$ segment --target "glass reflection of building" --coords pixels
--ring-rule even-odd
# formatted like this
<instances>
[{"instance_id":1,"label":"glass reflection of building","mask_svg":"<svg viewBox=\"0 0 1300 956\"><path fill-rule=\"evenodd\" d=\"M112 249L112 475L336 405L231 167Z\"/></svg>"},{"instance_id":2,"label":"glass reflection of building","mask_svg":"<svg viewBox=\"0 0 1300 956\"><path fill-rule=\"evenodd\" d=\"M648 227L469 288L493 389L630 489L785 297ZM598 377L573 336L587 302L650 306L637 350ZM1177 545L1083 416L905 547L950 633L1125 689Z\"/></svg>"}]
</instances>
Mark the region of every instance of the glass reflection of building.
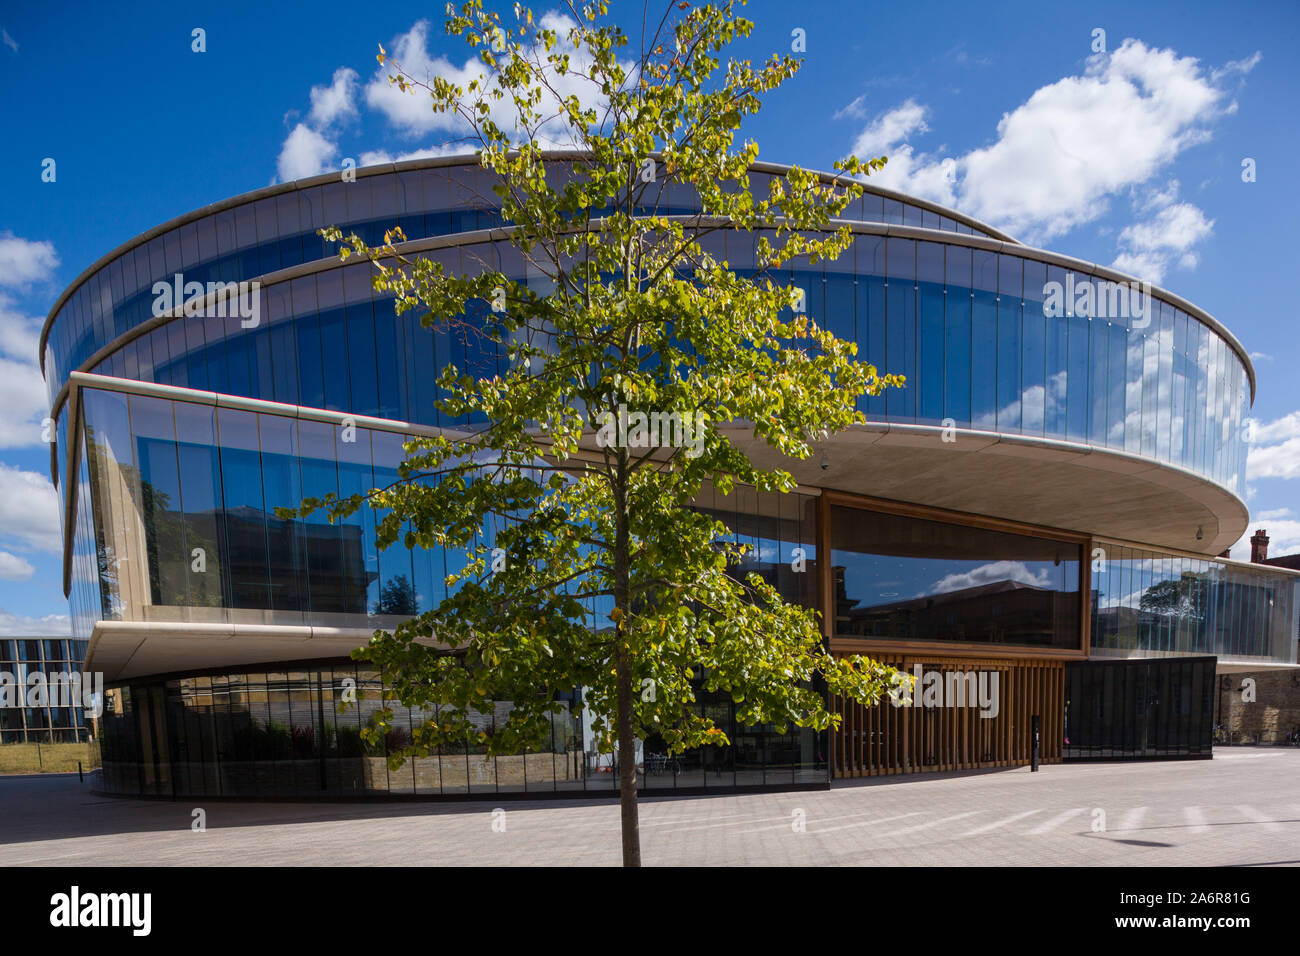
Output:
<instances>
[{"instance_id":1,"label":"glass reflection of building","mask_svg":"<svg viewBox=\"0 0 1300 956\"><path fill-rule=\"evenodd\" d=\"M42 332L42 359L58 438L51 464L65 514L65 579L77 641L94 642L88 663L110 683L105 766L111 789L202 793L451 792L611 789L613 777L594 755L577 688L546 752L492 765L470 752L426 758L391 776L353 734L362 713L335 714L341 680L374 681L346 658L375 629L439 603L461 554L375 545L375 515L365 511L339 523L279 517L306 497L364 491L395 479L406 437L473 424L438 412L437 372L449 361L480 374L496 372L505 358L446 323L427 329L372 290L366 264L341 264L315 231L334 224L375 244L394 223L411 239L406 250L466 273L489 265L544 292L546 283L499 234L488 174L464 157L359 169L355 183L328 176L275 186L210 206L153 229L96 262L59 298ZM844 214L857 239L835 263L794 262L778 279L804 289L810 313L882 369L907 376L908 386L861 402L869 424L831 440L810 463L788 463L801 493L774 497L743 488L695 502L754 546L744 571L757 571L790 599L821 610L832 651L858 651L933 668L1051 666L1041 701L1058 706L1062 663L1092 657L1216 654L1223 660L1294 663L1294 575L1214 559L1245 530L1243 432L1256 381L1242 345L1206 312L1160 288L1142 293L1142 316L1049 315L1044 303L1049 282L1103 288L1127 276L1024 245L966 216L871 186ZM729 701L701 694L696 704L730 730L736 747L669 758L653 738L643 742L642 785L651 789L820 785L843 770L845 739L883 746L871 724L833 736L735 726ZM152 315L153 283L180 274L189 282L259 280L262 316L256 326L196 314ZM754 272L754 235L718 230L701 241L741 273ZM700 211L692 192L667 180L645 202L678 215ZM782 166L755 166L751 188L762 194ZM487 303L470 303L467 320L486 315Z\"/></svg>"},{"instance_id":2,"label":"glass reflection of building","mask_svg":"<svg viewBox=\"0 0 1300 956\"><path fill-rule=\"evenodd\" d=\"M81 743L90 739L93 731L92 720L86 713L80 684L76 685L77 693L67 689L71 677L79 672L86 650L85 642L54 638L0 638L0 670L11 687L12 700L0 704L0 744L19 743ZM29 693L37 682L47 689L41 694Z\"/></svg>"}]
</instances>

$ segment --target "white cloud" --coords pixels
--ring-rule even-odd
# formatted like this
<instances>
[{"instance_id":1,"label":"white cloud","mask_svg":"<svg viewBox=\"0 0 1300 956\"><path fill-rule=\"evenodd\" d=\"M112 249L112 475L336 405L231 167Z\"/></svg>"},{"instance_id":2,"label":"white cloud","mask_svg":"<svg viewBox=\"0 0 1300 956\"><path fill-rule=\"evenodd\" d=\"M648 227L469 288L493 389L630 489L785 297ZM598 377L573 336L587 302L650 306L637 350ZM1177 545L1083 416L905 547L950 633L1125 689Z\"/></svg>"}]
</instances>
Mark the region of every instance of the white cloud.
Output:
<instances>
[{"instance_id":1,"label":"white cloud","mask_svg":"<svg viewBox=\"0 0 1300 956\"><path fill-rule=\"evenodd\" d=\"M1155 284L1161 284L1165 273L1175 259L1182 268L1195 268L1197 256L1192 247L1210 235L1215 221L1207 220L1200 208L1185 202L1167 206L1146 221L1129 225L1122 230L1118 240L1122 250L1112 264L1114 268Z\"/></svg>"},{"instance_id":2,"label":"white cloud","mask_svg":"<svg viewBox=\"0 0 1300 956\"><path fill-rule=\"evenodd\" d=\"M845 106L838 110L832 115L832 119L837 120L848 117L851 118L862 119L866 117L867 113L865 107L866 94L862 94Z\"/></svg>"},{"instance_id":3,"label":"white cloud","mask_svg":"<svg viewBox=\"0 0 1300 956\"><path fill-rule=\"evenodd\" d=\"M1034 572L1021 561L997 561L977 567L967 572L948 574L933 585L928 593L945 593L1005 581L1012 581L1035 587L1050 587L1050 578L1045 570Z\"/></svg>"},{"instance_id":4,"label":"white cloud","mask_svg":"<svg viewBox=\"0 0 1300 956\"><path fill-rule=\"evenodd\" d=\"M1236 560L1249 561L1251 557L1251 548L1250 539L1257 530L1264 530L1269 537L1268 554L1271 558L1300 553L1300 521L1291 509L1286 507L1264 510L1252 515L1246 533L1230 548L1230 556Z\"/></svg>"},{"instance_id":5,"label":"white cloud","mask_svg":"<svg viewBox=\"0 0 1300 956\"><path fill-rule=\"evenodd\" d=\"M1251 58L1209 73L1194 59L1128 39L1114 52L1090 57L1083 74L1068 76L1035 91L1024 103L1002 116L994 143L955 157L917 152L908 138L925 131L911 100L870 123L858 141L875 145L892 130L912 130L891 144L879 144L891 162L870 181L952 205L1032 243L1042 243L1101 217L1108 209L1112 197L1153 179L1187 148L1209 138L1211 123L1234 109L1220 81L1231 74L1245 74L1258 59ZM955 160L955 178L941 174L945 158ZM1179 261L1191 263L1185 252Z\"/></svg>"},{"instance_id":6,"label":"white cloud","mask_svg":"<svg viewBox=\"0 0 1300 956\"><path fill-rule=\"evenodd\" d=\"M1296 436L1276 444L1263 446L1257 445L1251 447L1248 452L1247 467L1248 480L1253 481L1262 478L1300 478L1300 436Z\"/></svg>"},{"instance_id":7,"label":"white cloud","mask_svg":"<svg viewBox=\"0 0 1300 956\"><path fill-rule=\"evenodd\" d=\"M546 63L547 52L535 45L529 53L534 62L543 66L549 88L543 90L538 110L547 120L533 133L534 139L550 149L573 146L565 120L553 117L561 111L560 101L574 95L585 105L596 107L599 116L605 102L597 84L584 77L593 63L589 55L575 48L566 37L576 23L568 17L551 11L540 18L540 27L556 31L558 39L550 53L569 56L569 70L560 77ZM436 133L464 138L471 130L461 116L433 111L428 97L418 90L415 94L402 91L388 80L394 71L388 63L380 65L364 89L367 105L383 114L395 129L411 136ZM431 82L435 75L464 88L475 79L492 84L489 68L474 56L459 66L442 56L431 57L428 47L429 21L420 20L393 42L389 59L417 82ZM488 98L490 118L504 130L513 130L522 139L523 131L515 129L516 112L509 96L499 100ZM633 62L621 63L632 84L637 80Z\"/></svg>"},{"instance_id":8,"label":"white cloud","mask_svg":"<svg viewBox=\"0 0 1300 956\"><path fill-rule=\"evenodd\" d=\"M0 635L9 636L71 636L70 618L66 615L45 615L38 618L10 613L0 608Z\"/></svg>"},{"instance_id":9,"label":"white cloud","mask_svg":"<svg viewBox=\"0 0 1300 956\"><path fill-rule=\"evenodd\" d=\"M1267 424L1254 420L1248 433L1250 443L1257 445L1273 443L1300 436L1300 411L1294 411L1272 422Z\"/></svg>"},{"instance_id":10,"label":"white cloud","mask_svg":"<svg viewBox=\"0 0 1300 956\"><path fill-rule=\"evenodd\" d=\"M20 550L33 550L60 554L62 545L57 494L48 477L39 473L25 470L0 462L0 488L4 489L0 497L0 541L7 546L15 546Z\"/></svg>"},{"instance_id":11,"label":"white cloud","mask_svg":"<svg viewBox=\"0 0 1300 956\"><path fill-rule=\"evenodd\" d=\"M1134 210L1139 213L1145 213L1164 208L1177 201L1181 183L1176 179L1171 179L1163 187L1156 185L1145 185L1132 189Z\"/></svg>"},{"instance_id":12,"label":"white cloud","mask_svg":"<svg viewBox=\"0 0 1300 956\"><path fill-rule=\"evenodd\" d=\"M32 446L43 442L42 423L48 414L46 385L36 365L31 362L18 361L0 356L0 407L5 411L0 417L0 448L8 448Z\"/></svg>"},{"instance_id":13,"label":"white cloud","mask_svg":"<svg viewBox=\"0 0 1300 956\"><path fill-rule=\"evenodd\" d=\"M881 115L871 122L859 135L854 144L853 151L856 156L867 158L888 153L893 144L902 142L915 133L923 133L929 131L925 121L926 108L909 99L904 104Z\"/></svg>"},{"instance_id":14,"label":"white cloud","mask_svg":"<svg viewBox=\"0 0 1300 956\"><path fill-rule=\"evenodd\" d=\"M343 67L336 70L329 86L312 86L309 94L312 105L306 120L295 125L283 143L277 162L277 171L280 181L286 181L314 176L334 168L334 162L339 153L336 125L357 115L355 99L359 76L353 69Z\"/></svg>"},{"instance_id":15,"label":"white cloud","mask_svg":"<svg viewBox=\"0 0 1300 956\"><path fill-rule=\"evenodd\" d=\"M1294 411L1272 422L1266 423L1250 420L1246 434L1249 443L1246 468L1248 481L1253 481L1263 478L1300 478L1300 411Z\"/></svg>"},{"instance_id":16,"label":"white cloud","mask_svg":"<svg viewBox=\"0 0 1300 956\"><path fill-rule=\"evenodd\" d=\"M0 291L0 406L5 412L0 418L0 448L31 446L43 443L42 423L48 413L46 384L38 368L39 333L43 321L40 317L27 315L8 294ZM14 286L46 281L58 259L49 243L30 243L15 238L9 248L23 250L8 257L8 269L0 268L0 273L7 272Z\"/></svg>"},{"instance_id":17,"label":"white cloud","mask_svg":"<svg viewBox=\"0 0 1300 956\"><path fill-rule=\"evenodd\" d=\"M23 559L6 551L0 550L0 579L18 581L30 578L35 570L31 564Z\"/></svg>"},{"instance_id":18,"label":"white cloud","mask_svg":"<svg viewBox=\"0 0 1300 956\"><path fill-rule=\"evenodd\" d=\"M18 51L19 47L17 43L6 30L0 29L0 36L5 46L7 46L16 53Z\"/></svg>"},{"instance_id":19,"label":"white cloud","mask_svg":"<svg viewBox=\"0 0 1300 956\"><path fill-rule=\"evenodd\" d=\"M48 281L59 264L59 259L52 243L48 241L33 241L14 236L11 232L4 232L0 237L0 287L15 289L25 289L36 283Z\"/></svg>"},{"instance_id":20,"label":"white cloud","mask_svg":"<svg viewBox=\"0 0 1300 956\"><path fill-rule=\"evenodd\" d=\"M314 176L326 171L338 153L338 145L305 124L299 122L286 139L277 162L277 170L281 181L287 181Z\"/></svg>"},{"instance_id":21,"label":"white cloud","mask_svg":"<svg viewBox=\"0 0 1300 956\"><path fill-rule=\"evenodd\" d=\"M476 151L476 144L462 141L441 145L435 145L406 152L394 154L382 149L361 152L359 165L366 166L402 162L415 159L472 154Z\"/></svg>"},{"instance_id":22,"label":"white cloud","mask_svg":"<svg viewBox=\"0 0 1300 956\"><path fill-rule=\"evenodd\" d=\"M43 319L39 317L25 315L10 297L0 291L0 353L17 359L35 363L38 359L39 337Z\"/></svg>"},{"instance_id":23,"label":"white cloud","mask_svg":"<svg viewBox=\"0 0 1300 956\"><path fill-rule=\"evenodd\" d=\"M321 129L357 115L355 95L359 80L358 74L350 68L340 67L334 73L330 86L313 86L310 92L311 108L308 118L309 122L317 129Z\"/></svg>"},{"instance_id":24,"label":"white cloud","mask_svg":"<svg viewBox=\"0 0 1300 956\"><path fill-rule=\"evenodd\" d=\"M492 82L487 67L474 56L458 66L444 57L431 57L428 47L430 22L421 19L392 43L388 62L378 68L364 88L366 107L381 114L391 128L403 136L438 134L446 141L411 150L392 151L382 147L360 151L359 165L366 166L428 157L473 154L479 144L469 139L470 128L461 117L433 112L428 96L401 91L387 80L395 64L416 81L430 81L437 75L463 87L476 78ZM348 67L336 69L330 84L310 88L311 107L305 119L295 122L283 144L276 164L280 181L310 177L335 168L341 154L339 126L358 116L357 92L361 77ZM534 139L547 149L573 146L563 120L553 117L560 111L560 100L575 94L582 103L600 108L604 102L598 86L583 76L591 64L590 57L576 50L566 38L575 21L552 11L539 19L540 27L555 30L560 36L552 52L569 55L569 71L561 77L545 66L549 90L544 91L540 108L547 119L533 134ZM514 107L508 98L491 102L490 118L504 129L514 129ZM544 63L545 53L537 45L529 52L535 62ZM621 64L635 83L633 62Z\"/></svg>"}]
</instances>

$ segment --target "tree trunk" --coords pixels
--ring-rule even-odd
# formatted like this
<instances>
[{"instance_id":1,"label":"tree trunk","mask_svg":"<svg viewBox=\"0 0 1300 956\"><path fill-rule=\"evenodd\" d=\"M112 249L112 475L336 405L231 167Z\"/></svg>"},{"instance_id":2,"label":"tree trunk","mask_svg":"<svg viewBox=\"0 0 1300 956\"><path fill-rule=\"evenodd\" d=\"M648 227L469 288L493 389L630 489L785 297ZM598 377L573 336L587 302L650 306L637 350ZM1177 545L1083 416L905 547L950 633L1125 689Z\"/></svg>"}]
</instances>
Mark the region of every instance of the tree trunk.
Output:
<instances>
[{"instance_id":1,"label":"tree trunk","mask_svg":"<svg viewBox=\"0 0 1300 956\"><path fill-rule=\"evenodd\" d=\"M626 867L641 867L637 795L637 782L635 752L635 738L633 722L634 695L629 664L624 648L620 647L618 651L618 709L617 730L623 864Z\"/></svg>"},{"instance_id":2,"label":"tree trunk","mask_svg":"<svg viewBox=\"0 0 1300 956\"><path fill-rule=\"evenodd\" d=\"M634 709L635 705L632 666L630 650L625 637L625 626L630 607L630 535L627 493L628 458L626 450L619 448L618 467L613 485L616 527L614 554L614 598L621 615L616 624L615 661L617 686L617 742L623 861L624 867L641 867L636 781Z\"/></svg>"}]
</instances>

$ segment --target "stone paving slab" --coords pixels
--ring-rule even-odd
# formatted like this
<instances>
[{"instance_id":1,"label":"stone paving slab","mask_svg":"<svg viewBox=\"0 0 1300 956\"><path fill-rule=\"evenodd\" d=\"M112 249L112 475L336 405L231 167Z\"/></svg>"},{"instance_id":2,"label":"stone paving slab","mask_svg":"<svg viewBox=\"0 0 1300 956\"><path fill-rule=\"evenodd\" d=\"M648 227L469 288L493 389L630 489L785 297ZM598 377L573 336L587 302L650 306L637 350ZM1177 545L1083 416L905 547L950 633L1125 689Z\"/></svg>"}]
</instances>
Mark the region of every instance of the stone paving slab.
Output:
<instances>
[{"instance_id":1,"label":"stone paving slab","mask_svg":"<svg viewBox=\"0 0 1300 956\"><path fill-rule=\"evenodd\" d=\"M640 815L644 861L649 865L1121 866L1300 865L1300 748L1222 749L1213 761L1052 765L1032 774L1026 769L839 781L830 791L642 799ZM0 778L0 866L19 865L519 865L618 865L620 813L611 799L436 803L261 803L139 800L96 796L72 774ZM192 810L206 811L206 832L191 830Z\"/></svg>"}]
</instances>

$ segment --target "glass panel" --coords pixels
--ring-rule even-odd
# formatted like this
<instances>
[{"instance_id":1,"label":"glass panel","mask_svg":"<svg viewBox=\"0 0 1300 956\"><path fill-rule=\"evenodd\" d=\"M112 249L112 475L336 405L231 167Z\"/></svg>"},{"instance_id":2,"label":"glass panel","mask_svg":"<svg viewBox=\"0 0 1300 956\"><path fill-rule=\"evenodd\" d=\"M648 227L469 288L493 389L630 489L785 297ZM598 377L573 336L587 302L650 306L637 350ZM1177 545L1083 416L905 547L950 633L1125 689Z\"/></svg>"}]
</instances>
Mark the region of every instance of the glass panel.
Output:
<instances>
[{"instance_id":1,"label":"glass panel","mask_svg":"<svg viewBox=\"0 0 1300 956\"><path fill-rule=\"evenodd\" d=\"M945 383L943 417L952 420L960 427L969 427L971 423L972 376L984 373L972 365L972 301L971 280L972 258L970 248L952 246L945 249L944 330L944 377Z\"/></svg>"},{"instance_id":2,"label":"glass panel","mask_svg":"<svg viewBox=\"0 0 1300 956\"><path fill-rule=\"evenodd\" d=\"M230 582L230 606L238 608L270 608L266 509L262 483L257 417L254 413L220 408L217 413L224 506L220 530L226 546L225 560Z\"/></svg>"},{"instance_id":3,"label":"glass panel","mask_svg":"<svg viewBox=\"0 0 1300 956\"><path fill-rule=\"evenodd\" d=\"M832 569L836 599L835 634L881 640L999 644L1076 648L1080 641L1079 546L1070 543L836 506L832 510Z\"/></svg>"}]
</instances>

